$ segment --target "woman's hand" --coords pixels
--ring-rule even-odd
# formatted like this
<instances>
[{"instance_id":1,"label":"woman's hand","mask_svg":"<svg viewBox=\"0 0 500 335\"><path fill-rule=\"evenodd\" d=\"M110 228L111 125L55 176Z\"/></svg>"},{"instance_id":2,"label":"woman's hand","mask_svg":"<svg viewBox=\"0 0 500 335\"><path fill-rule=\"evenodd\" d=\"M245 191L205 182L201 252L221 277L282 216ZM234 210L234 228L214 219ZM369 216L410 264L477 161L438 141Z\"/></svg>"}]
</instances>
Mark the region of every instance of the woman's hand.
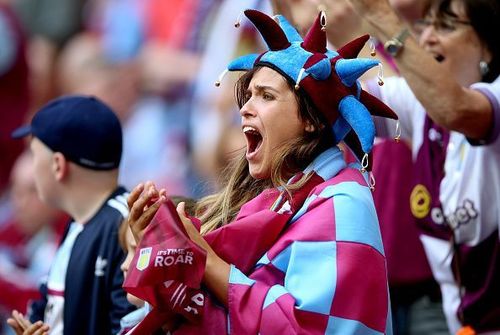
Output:
<instances>
[{"instance_id":1,"label":"woman's hand","mask_svg":"<svg viewBox=\"0 0 500 335\"><path fill-rule=\"evenodd\" d=\"M166 199L166 190L162 189L158 191L153 182L147 182L144 184L140 184L135 187L130 194L127 201L130 211L127 222L138 245L141 240L145 230L158 210L160 206Z\"/></svg>"},{"instance_id":2,"label":"woman's hand","mask_svg":"<svg viewBox=\"0 0 500 335\"><path fill-rule=\"evenodd\" d=\"M191 221L187 216L185 212L185 202L180 202L177 206L177 212L183 224L185 229L188 234L189 238L208 253L215 253L208 243L206 241L199 232Z\"/></svg>"},{"instance_id":3,"label":"woman's hand","mask_svg":"<svg viewBox=\"0 0 500 335\"><path fill-rule=\"evenodd\" d=\"M12 313L12 317L7 319L7 323L10 325L17 335L47 335L49 331L49 326L45 324L41 321L38 321L32 324L30 321L24 318L23 314L18 312L15 309Z\"/></svg>"},{"instance_id":4,"label":"woman's hand","mask_svg":"<svg viewBox=\"0 0 500 335\"><path fill-rule=\"evenodd\" d=\"M177 212L182 222L187 233L191 240L207 252L207 258L205 272L203 280L206 285L210 290L218 299L222 303L227 307L228 293L228 286L230 270L230 265L217 255L215 252L202 236L188 217L185 212L185 202L180 202L177 207Z\"/></svg>"}]
</instances>

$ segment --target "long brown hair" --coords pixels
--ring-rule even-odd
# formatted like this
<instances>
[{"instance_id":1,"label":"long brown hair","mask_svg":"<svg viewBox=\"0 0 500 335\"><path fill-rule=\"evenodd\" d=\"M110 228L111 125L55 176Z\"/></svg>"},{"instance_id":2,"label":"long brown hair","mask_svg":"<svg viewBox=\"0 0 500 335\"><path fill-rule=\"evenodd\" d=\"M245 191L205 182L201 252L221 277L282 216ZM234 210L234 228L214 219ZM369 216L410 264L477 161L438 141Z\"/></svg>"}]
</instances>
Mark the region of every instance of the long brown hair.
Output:
<instances>
[{"instance_id":1,"label":"long brown hair","mask_svg":"<svg viewBox=\"0 0 500 335\"><path fill-rule=\"evenodd\" d=\"M286 184L291 175L303 170L316 156L334 144L332 131L325 118L312 103L308 97L302 90L296 91L293 83L286 79L289 89L294 92L299 108L299 116L301 120L310 122L315 129L311 132L305 132L303 136L285 144L276 150L272 161L270 178L261 180L255 179L250 175L248 163L243 152L229 164L222 174L223 178L223 189L218 193L201 199L197 207L197 215L203 223L201 230L203 235L232 221L238 213L242 205L258 195L266 188L282 186L290 193L299 188L306 182L309 176L305 176L292 186ZM236 100L240 109L247 102L246 93L253 75L261 68L256 67L243 75L235 85L235 92Z\"/></svg>"}]
</instances>

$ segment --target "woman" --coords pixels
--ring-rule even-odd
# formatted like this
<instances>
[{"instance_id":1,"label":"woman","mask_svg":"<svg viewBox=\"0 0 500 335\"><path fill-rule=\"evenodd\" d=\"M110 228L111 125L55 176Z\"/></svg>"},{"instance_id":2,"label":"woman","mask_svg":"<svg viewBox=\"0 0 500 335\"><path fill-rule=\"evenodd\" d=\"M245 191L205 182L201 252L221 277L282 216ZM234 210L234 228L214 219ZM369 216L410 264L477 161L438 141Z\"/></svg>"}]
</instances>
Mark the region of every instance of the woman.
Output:
<instances>
[{"instance_id":1,"label":"woman","mask_svg":"<svg viewBox=\"0 0 500 335\"><path fill-rule=\"evenodd\" d=\"M395 59L403 78L388 80L381 90L371 84L370 91L377 94L399 114L404 134L411 139L417 174L410 201L412 212L424 232L421 238L435 278L440 284L443 297L443 305L450 330L454 333L460 329L478 333L500 332L500 286L499 228L500 214L497 205L500 201L500 141L498 135L500 131L500 81L498 77L500 69L500 41L497 33L500 29L500 3L496 0L442 0L433 4L426 17L415 25L416 37L408 36L408 29L384 1L350 0L360 14L371 23L372 30L394 54Z\"/></svg>"},{"instance_id":2,"label":"woman","mask_svg":"<svg viewBox=\"0 0 500 335\"><path fill-rule=\"evenodd\" d=\"M368 180L368 155L373 144L374 128L366 105L373 114L395 118L391 110L360 88L356 78L378 62L372 60L354 59L368 37L363 37L336 51L327 50L323 15L319 16L304 40L283 17L278 16L279 24L267 15L249 9L245 13L267 41L269 50L260 55L249 55L238 58L227 69L248 71L237 83L237 95L247 150L228 171L226 185L222 192L204 199L199 204L202 236L186 216L182 203L176 208L190 238L207 252L207 258L203 282L213 301L223 305L222 318L216 303L208 304L200 325L182 325L175 334L195 333L201 329L208 334L221 330L236 334L273 334L318 333L338 334L390 332L386 269L379 229ZM164 199L152 184L137 187L129 196L130 210L129 225L139 241L156 211ZM363 156L363 165L347 166L336 144L347 136L352 139L351 128L358 136L352 142Z\"/></svg>"}]
</instances>

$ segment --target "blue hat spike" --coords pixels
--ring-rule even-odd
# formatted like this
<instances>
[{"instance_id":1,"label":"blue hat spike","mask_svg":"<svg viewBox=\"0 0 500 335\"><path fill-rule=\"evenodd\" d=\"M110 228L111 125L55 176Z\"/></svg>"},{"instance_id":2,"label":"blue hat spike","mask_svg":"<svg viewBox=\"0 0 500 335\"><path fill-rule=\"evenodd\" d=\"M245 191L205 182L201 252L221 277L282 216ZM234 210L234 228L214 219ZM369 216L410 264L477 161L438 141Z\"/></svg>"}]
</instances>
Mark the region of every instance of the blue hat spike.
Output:
<instances>
[{"instance_id":1,"label":"blue hat spike","mask_svg":"<svg viewBox=\"0 0 500 335\"><path fill-rule=\"evenodd\" d=\"M363 58L358 58L354 59L339 59L335 64L335 70L337 73L343 84L349 87L356 83L356 80L368 70L373 67L379 64L378 60Z\"/></svg>"},{"instance_id":2,"label":"blue hat spike","mask_svg":"<svg viewBox=\"0 0 500 335\"><path fill-rule=\"evenodd\" d=\"M281 15L277 15L278 22L285 34L287 38L291 43L296 42L302 42L303 40L301 36L298 32L289 22L285 17Z\"/></svg>"},{"instance_id":3,"label":"blue hat spike","mask_svg":"<svg viewBox=\"0 0 500 335\"><path fill-rule=\"evenodd\" d=\"M249 54L237 58L232 61L228 66L227 69L230 71L247 71L253 68L255 62L259 56L259 54Z\"/></svg>"},{"instance_id":4,"label":"blue hat spike","mask_svg":"<svg viewBox=\"0 0 500 335\"><path fill-rule=\"evenodd\" d=\"M331 72L331 64L329 58L325 58L306 69L306 70L314 79L319 80L323 80L327 79L330 76Z\"/></svg>"},{"instance_id":5,"label":"blue hat spike","mask_svg":"<svg viewBox=\"0 0 500 335\"><path fill-rule=\"evenodd\" d=\"M371 115L365 106L361 103L353 96L350 95L343 98L339 104L339 111L342 116L353 129L359 139L363 152L367 153L371 152L375 135L375 127Z\"/></svg>"},{"instance_id":6,"label":"blue hat spike","mask_svg":"<svg viewBox=\"0 0 500 335\"><path fill-rule=\"evenodd\" d=\"M232 61L224 71L219 75L218 79L214 83L216 87L220 86L223 79L229 70L230 71L247 71L253 68L254 64L256 60L259 56L259 54L251 54L243 56L242 56Z\"/></svg>"}]
</instances>

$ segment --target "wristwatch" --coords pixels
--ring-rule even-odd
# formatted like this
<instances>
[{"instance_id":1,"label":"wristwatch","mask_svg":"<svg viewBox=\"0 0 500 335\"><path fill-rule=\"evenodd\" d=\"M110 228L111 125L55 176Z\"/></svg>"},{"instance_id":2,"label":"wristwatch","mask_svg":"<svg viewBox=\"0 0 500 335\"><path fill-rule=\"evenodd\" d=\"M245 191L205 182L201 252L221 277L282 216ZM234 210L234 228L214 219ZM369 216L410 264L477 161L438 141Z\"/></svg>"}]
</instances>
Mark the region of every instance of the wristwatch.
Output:
<instances>
[{"instance_id":1,"label":"wristwatch","mask_svg":"<svg viewBox=\"0 0 500 335\"><path fill-rule=\"evenodd\" d=\"M391 55L393 57L395 57L400 53L404 46L404 42L409 35L409 31L408 28L403 28L397 35L385 42L384 47L385 51Z\"/></svg>"}]
</instances>

